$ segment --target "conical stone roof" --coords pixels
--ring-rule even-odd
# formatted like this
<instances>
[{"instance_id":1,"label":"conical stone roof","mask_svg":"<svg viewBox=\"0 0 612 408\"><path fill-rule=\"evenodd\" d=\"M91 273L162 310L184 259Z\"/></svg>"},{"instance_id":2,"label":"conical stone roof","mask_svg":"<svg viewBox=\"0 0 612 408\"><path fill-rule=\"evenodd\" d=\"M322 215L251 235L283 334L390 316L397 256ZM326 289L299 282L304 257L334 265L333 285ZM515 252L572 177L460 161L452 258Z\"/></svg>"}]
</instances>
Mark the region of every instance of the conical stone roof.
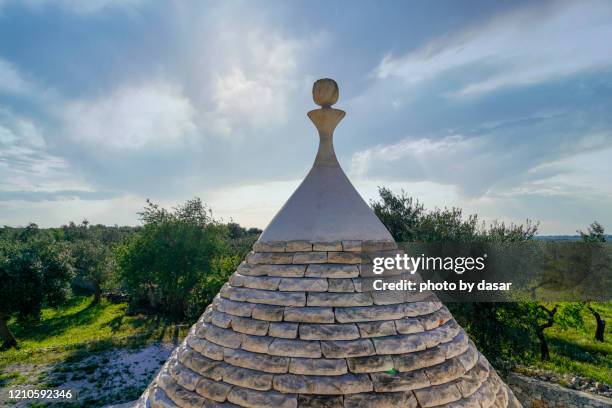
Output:
<instances>
[{"instance_id":1,"label":"conical stone roof","mask_svg":"<svg viewBox=\"0 0 612 408\"><path fill-rule=\"evenodd\" d=\"M369 290L367 260L373 251L385 254L398 248L388 232L363 201L343 173L333 152L332 133L345 112L330 107L337 101L338 89L334 80L317 80L313 89L314 100L323 108L308 113L318 129L321 139L316 161L306 179L269 225L253 249L165 364L138 402L138 407L239 407L268 408L322 407L330 408L377 407L521 407L515 397L444 306L430 293L418 299Z\"/></svg>"}]
</instances>

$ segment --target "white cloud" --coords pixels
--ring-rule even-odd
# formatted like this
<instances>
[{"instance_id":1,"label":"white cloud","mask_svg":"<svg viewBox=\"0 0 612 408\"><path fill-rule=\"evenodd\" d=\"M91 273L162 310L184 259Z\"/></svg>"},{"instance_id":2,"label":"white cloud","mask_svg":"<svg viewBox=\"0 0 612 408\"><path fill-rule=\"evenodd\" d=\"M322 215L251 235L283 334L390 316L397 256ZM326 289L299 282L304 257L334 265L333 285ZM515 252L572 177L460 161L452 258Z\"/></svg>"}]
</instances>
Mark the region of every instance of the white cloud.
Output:
<instances>
[{"instance_id":1,"label":"white cloud","mask_svg":"<svg viewBox=\"0 0 612 408\"><path fill-rule=\"evenodd\" d=\"M80 176L75 175L69 164L65 159L50 152L40 129L29 119L17 116L8 111L0 109L0 192L51 192L61 190L73 190L90 191L89 187Z\"/></svg>"},{"instance_id":2,"label":"white cloud","mask_svg":"<svg viewBox=\"0 0 612 408\"><path fill-rule=\"evenodd\" d=\"M96 13L114 7L120 7L127 8L136 6L144 2L141 0L18 0L23 2L30 7L34 9L38 9L50 6L57 7L69 12L86 15Z\"/></svg>"},{"instance_id":3,"label":"white cloud","mask_svg":"<svg viewBox=\"0 0 612 408\"><path fill-rule=\"evenodd\" d=\"M241 129L256 130L286 123L291 108L299 98L295 97L295 91L302 88L304 75L299 68L307 53L317 48L324 39L324 35L296 39L274 30L244 22L244 24L237 23L233 29L213 38L207 49L202 55L200 64L210 73L205 79L209 83L201 88L212 90L205 98L212 107L206 109L205 120L215 133L226 136L237 134L236 130Z\"/></svg>"},{"instance_id":4,"label":"white cloud","mask_svg":"<svg viewBox=\"0 0 612 408\"><path fill-rule=\"evenodd\" d=\"M436 40L402 57L386 56L377 68L379 78L398 76L410 83L435 78L450 70L466 68L474 74L468 74L468 80L450 94L455 96L484 93L508 86L524 85L553 80L560 77L590 70L596 70L612 66L612 43L607 39L612 38L612 2L594 0L589 2L558 2L551 6L532 6L495 18L484 25L473 28L446 38Z\"/></svg>"},{"instance_id":5,"label":"white cloud","mask_svg":"<svg viewBox=\"0 0 612 408\"><path fill-rule=\"evenodd\" d=\"M68 103L63 112L67 132L75 142L93 145L103 148L124 149L137 149L147 146L161 148L176 145L195 135L197 129L194 123L195 110L188 99L176 85L161 81L138 86L124 86L108 94L93 100L84 100Z\"/></svg>"},{"instance_id":6,"label":"white cloud","mask_svg":"<svg viewBox=\"0 0 612 408\"><path fill-rule=\"evenodd\" d=\"M0 93L5 92L16 94L29 94L33 92L34 86L27 80L26 80L13 64L0 58Z\"/></svg>"},{"instance_id":7,"label":"white cloud","mask_svg":"<svg viewBox=\"0 0 612 408\"><path fill-rule=\"evenodd\" d=\"M602 172L593 170L599 168L588 160L581 160L582 166L575 165L577 159L593 152L611 151L612 145L612 134L606 131L600 132L581 130L585 133L552 134L542 133L539 139L530 144L516 143L514 133L507 135L495 133L469 137L456 134L437 139L431 138L406 138L394 143L377 145L354 153L351 160L350 173L355 176L366 179L383 178L389 180L424 181L453 185L460 189L463 194L476 197L495 191L499 193L535 183L545 183L552 176L562 179L567 178L570 170L585 175L574 186L585 183L590 178L595 181L588 184L594 187L604 180L594 177ZM579 191L573 188L574 194Z\"/></svg>"},{"instance_id":8,"label":"white cloud","mask_svg":"<svg viewBox=\"0 0 612 408\"><path fill-rule=\"evenodd\" d=\"M404 169L409 169L413 177L418 180L427 180L449 182L457 177L457 171L464 172L468 169L464 166L465 160L471 155L477 156L484 148L485 142L482 138L466 138L460 135L451 135L438 140L426 138L416 139L405 138L396 143L385 145L379 145L354 153L351 160L350 173L358 177L365 178L372 174L377 175L381 170L385 171L395 168L400 176L406 176ZM444 162L444 166L439 165Z\"/></svg>"}]
</instances>

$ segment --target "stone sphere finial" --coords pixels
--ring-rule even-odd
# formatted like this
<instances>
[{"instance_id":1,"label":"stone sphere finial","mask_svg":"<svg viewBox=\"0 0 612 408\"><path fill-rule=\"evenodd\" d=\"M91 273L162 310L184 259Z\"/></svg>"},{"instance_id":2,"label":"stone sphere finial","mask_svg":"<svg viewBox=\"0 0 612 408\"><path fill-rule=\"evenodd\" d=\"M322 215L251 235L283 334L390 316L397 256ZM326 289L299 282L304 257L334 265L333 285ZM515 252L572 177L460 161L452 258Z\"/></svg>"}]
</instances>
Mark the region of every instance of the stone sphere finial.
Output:
<instances>
[{"instance_id":1,"label":"stone sphere finial","mask_svg":"<svg viewBox=\"0 0 612 408\"><path fill-rule=\"evenodd\" d=\"M339 95L339 89L337 83L332 79L328 78L324 78L316 81L313 85L312 93L314 102L323 108L328 108L337 102Z\"/></svg>"}]
</instances>

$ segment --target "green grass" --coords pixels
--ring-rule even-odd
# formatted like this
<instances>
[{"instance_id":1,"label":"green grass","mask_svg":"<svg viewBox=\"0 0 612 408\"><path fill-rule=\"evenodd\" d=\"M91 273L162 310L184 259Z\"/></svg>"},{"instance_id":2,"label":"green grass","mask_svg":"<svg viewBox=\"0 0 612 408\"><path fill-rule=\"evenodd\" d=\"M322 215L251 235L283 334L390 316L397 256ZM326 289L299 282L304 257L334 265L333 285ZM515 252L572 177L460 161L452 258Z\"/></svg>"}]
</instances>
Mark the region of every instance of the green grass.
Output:
<instances>
[{"instance_id":1,"label":"green grass","mask_svg":"<svg viewBox=\"0 0 612 408\"><path fill-rule=\"evenodd\" d=\"M140 315L134 316L126 316L127 304L113 304L105 300L97 304L92 304L92 298L87 296L77 296L72 298L59 309L47 308L42 311L41 319L38 323L22 325L13 320L8 325L17 338L19 346L15 349L0 351L0 368L15 363L44 363L74 359L79 359L86 354L115 347L136 347L155 341L171 341L182 337L186 329L183 325L179 326L161 318Z\"/></svg>"},{"instance_id":2,"label":"green grass","mask_svg":"<svg viewBox=\"0 0 612 408\"><path fill-rule=\"evenodd\" d=\"M603 343L595 340L594 336L596 324L593 315L587 311L582 312L584 327L561 328L557 324L544 332L548 340L552 358L547 362L534 362L531 366L562 374L577 375L594 379L612 385L612 302L592 304L606 322L605 339Z\"/></svg>"}]
</instances>

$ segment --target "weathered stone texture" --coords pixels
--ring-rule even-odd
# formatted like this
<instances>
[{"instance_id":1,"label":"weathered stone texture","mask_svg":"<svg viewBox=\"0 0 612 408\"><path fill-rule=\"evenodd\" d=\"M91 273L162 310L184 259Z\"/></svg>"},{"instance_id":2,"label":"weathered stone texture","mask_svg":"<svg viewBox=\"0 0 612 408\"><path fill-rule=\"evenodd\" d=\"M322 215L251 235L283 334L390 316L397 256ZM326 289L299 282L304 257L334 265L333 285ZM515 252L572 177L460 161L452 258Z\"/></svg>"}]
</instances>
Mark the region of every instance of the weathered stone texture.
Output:
<instances>
[{"instance_id":1,"label":"weathered stone texture","mask_svg":"<svg viewBox=\"0 0 612 408\"><path fill-rule=\"evenodd\" d=\"M227 397L230 402L242 406L256 408L297 408L297 396L292 394L284 394L273 391L258 391L235 386L230 392Z\"/></svg>"},{"instance_id":2,"label":"weathered stone texture","mask_svg":"<svg viewBox=\"0 0 612 408\"><path fill-rule=\"evenodd\" d=\"M257 353L240 350L228 350L225 356L225 361L233 366L262 371L269 373L285 373L288 371L289 359L285 357L274 356L260 353Z\"/></svg>"},{"instance_id":3,"label":"weathered stone texture","mask_svg":"<svg viewBox=\"0 0 612 408\"><path fill-rule=\"evenodd\" d=\"M389 336L396 335L397 333L394 321L376 321L374 322L367 322L357 323L361 336L361 337L366 338L374 337Z\"/></svg>"},{"instance_id":4,"label":"weathered stone texture","mask_svg":"<svg viewBox=\"0 0 612 408\"><path fill-rule=\"evenodd\" d=\"M414 392L416 398L420 405L425 408L446 404L456 401L462 398L462 394L461 393L454 383L450 383L416 390Z\"/></svg>"},{"instance_id":5,"label":"weathered stone texture","mask_svg":"<svg viewBox=\"0 0 612 408\"><path fill-rule=\"evenodd\" d=\"M283 322L281 323L270 323L269 334L271 337L292 339L296 338L298 334L298 323L289 323Z\"/></svg>"},{"instance_id":6,"label":"weathered stone texture","mask_svg":"<svg viewBox=\"0 0 612 408\"><path fill-rule=\"evenodd\" d=\"M200 354L208 358L215 360L222 360L223 358L224 348L216 344L210 342L204 339L193 336L187 338L187 343L191 348L195 350Z\"/></svg>"},{"instance_id":7,"label":"weathered stone texture","mask_svg":"<svg viewBox=\"0 0 612 408\"><path fill-rule=\"evenodd\" d=\"M310 306L346 307L357 306L365 306L372 305L372 299L370 293L328 293L308 293L307 305Z\"/></svg>"},{"instance_id":8,"label":"weathered stone texture","mask_svg":"<svg viewBox=\"0 0 612 408\"><path fill-rule=\"evenodd\" d=\"M304 265L284 265L250 264L242 263L238 268L237 272L245 276L259 276L282 277L298 277L303 276L306 266Z\"/></svg>"},{"instance_id":9,"label":"weathered stone texture","mask_svg":"<svg viewBox=\"0 0 612 408\"><path fill-rule=\"evenodd\" d=\"M261 242L257 241L253 246L254 252L285 252L287 243L283 241L275 241Z\"/></svg>"},{"instance_id":10,"label":"weathered stone texture","mask_svg":"<svg viewBox=\"0 0 612 408\"><path fill-rule=\"evenodd\" d=\"M179 361L194 372L203 377L217 381L221 381L225 368L224 363L220 361L209 359L196 353L186 351L179 354Z\"/></svg>"},{"instance_id":11,"label":"weathered stone texture","mask_svg":"<svg viewBox=\"0 0 612 408\"><path fill-rule=\"evenodd\" d=\"M355 324L301 324L299 328L299 335L301 339L308 340L351 340L359 338L359 330Z\"/></svg>"},{"instance_id":12,"label":"weathered stone texture","mask_svg":"<svg viewBox=\"0 0 612 408\"><path fill-rule=\"evenodd\" d=\"M298 406L301 408L344 408L342 396L324 395L313 395L301 394L298 398Z\"/></svg>"},{"instance_id":13,"label":"weathered stone texture","mask_svg":"<svg viewBox=\"0 0 612 408\"><path fill-rule=\"evenodd\" d=\"M350 371L354 373L372 373L393 370L394 368L394 362L391 356L367 356L365 357L355 357L347 359L348 366Z\"/></svg>"},{"instance_id":14,"label":"weathered stone texture","mask_svg":"<svg viewBox=\"0 0 612 408\"><path fill-rule=\"evenodd\" d=\"M327 252L327 262L337 264L359 264L363 263L362 257L359 253L351 252Z\"/></svg>"},{"instance_id":15,"label":"weathered stone texture","mask_svg":"<svg viewBox=\"0 0 612 408\"><path fill-rule=\"evenodd\" d=\"M342 323L355 322L362 322L401 319L404 315L404 310L403 305L389 305L387 306L355 307L344 307L335 309L335 315L337 320Z\"/></svg>"},{"instance_id":16,"label":"weathered stone texture","mask_svg":"<svg viewBox=\"0 0 612 408\"><path fill-rule=\"evenodd\" d=\"M423 341L420 335L416 334L410 335L402 335L374 338L372 340L378 354L397 354L410 353L425 349L426 345Z\"/></svg>"},{"instance_id":17,"label":"weathered stone texture","mask_svg":"<svg viewBox=\"0 0 612 408\"><path fill-rule=\"evenodd\" d=\"M239 283L241 283L241 287L256 289L271 290L278 290L281 279L277 277L259 276L242 276ZM236 285L231 284L235 287Z\"/></svg>"},{"instance_id":18,"label":"weathered stone texture","mask_svg":"<svg viewBox=\"0 0 612 408\"><path fill-rule=\"evenodd\" d=\"M468 339L466 335L462 329L450 342L442 343L438 347L445 352L447 359L457 356L459 356L467 351L468 347Z\"/></svg>"},{"instance_id":19,"label":"weathered stone texture","mask_svg":"<svg viewBox=\"0 0 612 408\"><path fill-rule=\"evenodd\" d=\"M282 306L304 306L306 302L306 297L305 293L299 292L284 292L263 290L242 288L238 288L228 287L221 295L235 301Z\"/></svg>"},{"instance_id":20,"label":"weathered stone texture","mask_svg":"<svg viewBox=\"0 0 612 408\"><path fill-rule=\"evenodd\" d=\"M288 374L286 375L279 375L274 377L274 389L286 393L314 394L331 395L338 395L372 391L373 386L369 376L361 374L346 374L334 377L332 382L328 377L322 376L307 376Z\"/></svg>"},{"instance_id":21,"label":"weathered stone texture","mask_svg":"<svg viewBox=\"0 0 612 408\"><path fill-rule=\"evenodd\" d=\"M313 249L312 243L308 241L288 241L286 247L286 251L289 252L303 252L312 251Z\"/></svg>"},{"instance_id":22,"label":"weathered stone texture","mask_svg":"<svg viewBox=\"0 0 612 408\"><path fill-rule=\"evenodd\" d=\"M247 255L247 262L251 264L291 264L293 260L293 253L282 253L272 252L266 253L262 252L258 252L254 253L252 252Z\"/></svg>"},{"instance_id":23,"label":"weathered stone texture","mask_svg":"<svg viewBox=\"0 0 612 408\"><path fill-rule=\"evenodd\" d=\"M241 334L229 329L222 329L212 325L208 326L202 325L203 333L205 339L216 344L220 346L231 348L239 348L242 340L242 336Z\"/></svg>"},{"instance_id":24,"label":"weathered stone texture","mask_svg":"<svg viewBox=\"0 0 612 408\"><path fill-rule=\"evenodd\" d=\"M218 311L232 315L236 316L249 317L251 316L254 305L248 303L242 302L237 302L225 298L219 297L215 299L213 304L213 308Z\"/></svg>"},{"instance_id":25,"label":"weathered stone texture","mask_svg":"<svg viewBox=\"0 0 612 408\"><path fill-rule=\"evenodd\" d=\"M566 388L559 385L546 382L533 378L526 377L518 374L511 374L507 379L507 383L513 390L515 395L508 395L509 405L511 401L515 404L514 400L515 396L526 407L548 407L581 408L583 407L596 408L612 407L612 399L594 395Z\"/></svg>"},{"instance_id":26,"label":"weathered stone texture","mask_svg":"<svg viewBox=\"0 0 612 408\"><path fill-rule=\"evenodd\" d=\"M347 367L346 360L342 359L323 359L301 358L292 358L289 367L289 372L293 374L314 375L325 375L334 376L347 373Z\"/></svg>"},{"instance_id":27,"label":"weathered stone texture","mask_svg":"<svg viewBox=\"0 0 612 408\"><path fill-rule=\"evenodd\" d=\"M417 408L418 406L416 399L412 393L408 392L389 392L385 393L363 393L344 396L344 407L349 408L369 408L373 407L380 408L396 408L400 407L405 408Z\"/></svg>"},{"instance_id":28,"label":"weathered stone texture","mask_svg":"<svg viewBox=\"0 0 612 408\"><path fill-rule=\"evenodd\" d=\"M396 369L402 372L408 372L417 370L426 367L435 366L433 365L439 364L445 361L445 353L435 347L434 349L430 349L393 356L394 365Z\"/></svg>"},{"instance_id":29,"label":"weathered stone texture","mask_svg":"<svg viewBox=\"0 0 612 408\"><path fill-rule=\"evenodd\" d=\"M306 277L335 278L343 279L344 278L355 278L359 276L359 269L358 265L343 265L321 264L314 264L308 266L305 273Z\"/></svg>"},{"instance_id":30,"label":"weathered stone texture","mask_svg":"<svg viewBox=\"0 0 612 408\"><path fill-rule=\"evenodd\" d=\"M308 278L283 278L280 283L278 287L279 291L291 291L314 292L326 292L328 289L328 283L326 279Z\"/></svg>"},{"instance_id":31,"label":"weathered stone texture","mask_svg":"<svg viewBox=\"0 0 612 408\"><path fill-rule=\"evenodd\" d=\"M235 367L226 371L223 377L223 381L227 383L247 388L264 391L272 389L272 380L273 376L270 374L260 372L262 371Z\"/></svg>"},{"instance_id":32,"label":"weathered stone texture","mask_svg":"<svg viewBox=\"0 0 612 408\"><path fill-rule=\"evenodd\" d=\"M202 378L202 377L190 369L180 363L178 363L169 368L170 373L177 384L190 391L194 391L198 383Z\"/></svg>"},{"instance_id":33,"label":"weathered stone texture","mask_svg":"<svg viewBox=\"0 0 612 408\"><path fill-rule=\"evenodd\" d=\"M418 371L406 372L401 372L392 374L384 372L371 373L371 377L374 385L374 390L378 392L388 392L409 391L421 388L428 387L430 384L429 380L423 371L417 370Z\"/></svg>"},{"instance_id":34,"label":"weathered stone texture","mask_svg":"<svg viewBox=\"0 0 612 408\"><path fill-rule=\"evenodd\" d=\"M511 406L512 395L451 316L450 312L436 299L427 294L416 300L398 292L362 291L364 282L373 278L360 278L360 264L355 263L361 256L362 243L349 241L326 243L295 241L261 246L239 268L191 330L185 343L178 350L159 386L148 391L149 395L157 389L158 406L234 407L238 406L275 408L300 406L309 407L432 407L444 404L455 408Z\"/></svg>"},{"instance_id":35,"label":"weathered stone texture","mask_svg":"<svg viewBox=\"0 0 612 408\"><path fill-rule=\"evenodd\" d=\"M366 356L375 354L375 350L372 342L368 339L361 339L357 340L335 341L321 341L321 348L323 355L327 358L342 358Z\"/></svg>"},{"instance_id":36,"label":"weathered stone texture","mask_svg":"<svg viewBox=\"0 0 612 408\"><path fill-rule=\"evenodd\" d=\"M436 328L442 325L452 319L452 317L450 313L446 307L443 307L435 312L430 314L418 317L418 319L426 330L431 330Z\"/></svg>"},{"instance_id":37,"label":"weathered stone texture","mask_svg":"<svg viewBox=\"0 0 612 408\"><path fill-rule=\"evenodd\" d=\"M462 364L460 363L458 359L451 359L443 362L443 363L426 368L425 372L430 381L431 385L437 385L445 383L456 379L462 376L466 371Z\"/></svg>"},{"instance_id":38,"label":"weathered stone texture","mask_svg":"<svg viewBox=\"0 0 612 408\"><path fill-rule=\"evenodd\" d=\"M244 350L257 353L268 353L268 348L274 337L266 336L251 336L245 335L242 340L241 347Z\"/></svg>"},{"instance_id":39,"label":"weathered stone texture","mask_svg":"<svg viewBox=\"0 0 612 408\"><path fill-rule=\"evenodd\" d=\"M260 336L267 335L269 323L266 321L258 320L250 318L237 317L233 317L231 321L231 326L233 330L237 332L242 333Z\"/></svg>"},{"instance_id":40,"label":"weathered stone texture","mask_svg":"<svg viewBox=\"0 0 612 408\"><path fill-rule=\"evenodd\" d=\"M335 242L314 242L313 245L313 251L341 251L343 250L342 243L343 242L337 241Z\"/></svg>"},{"instance_id":41,"label":"weathered stone texture","mask_svg":"<svg viewBox=\"0 0 612 408\"><path fill-rule=\"evenodd\" d=\"M358 240L346 240L342 241L342 250L348 252L361 252L362 250L362 242Z\"/></svg>"},{"instance_id":42,"label":"weathered stone texture","mask_svg":"<svg viewBox=\"0 0 612 408\"><path fill-rule=\"evenodd\" d=\"M333 323L335 318L333 309L329 307L289 307L285 309L284 316L284 321L311 323Z\"/></svg>"},{"instance_id":43,"label":"weathered stone texture","mask_svg":"<svg viewBox=\"0 0 612 408\"><path fill-rule=\"evenodd\" d=\"M394 321L398 333L403 334L409 334L421 332L425 330L421 322L416 318L405 318Z\"/></svg>"},{"instance_id":44,"label":"weathered stone texture","mask_svg":"<svg viewBox=\"0 0 612 408\"><path fill-rule=\"evenodd\" d=\"M318 264L327 262L327 252L297 252L293 254L292 262L295 264Z\"/></svg>"},{"instance_id":45,"label":"weathered stone texture","mask_svg":"<svg viewBox=\"0 0 612 408\"><path fill-rule=\"evenodd\" d=\"M267 321L282 321L285 308L282 306L278 306L266 305L256 304L252 309L252 317L255 319Z\"/></svg>"},{"instance_id":46,"label":"weathered stone texture","mask_svg":"<svg viewBox=\"0 0 612 408\"><path fill-rule=\"evenodd\" d=\"M232 319L233 316L220 312L214 311L213 312L211 316L211 323L217 327L226 328L230 327Z\"/></svg>"},{"instance_id":47,"label":"weathered stone texture","mask_svg":"<svg viewBox=\"0 0 612 408\"><path fill-rule=\"evenodd\" d=\"M203 378L198 384L196 388L196 392L201 395L214 401L221 402L226 401L228 394L232 387L231 385L221 382L217 381L213 381L208 379Z\"/></svg>"},{"instance_id":48,"label":"weathered stone texture","mask_svg":"<svg viewBox=\"0 0 612 408\"><path fill-rule=\"evenodd\" d=\"M160 387L155 386L149 395L149 401L152 408L179 408L166 394Z\"/></svg>"},{"instance_id":49,"label":"weathered stone texture","mask_svg":"<svg viewBox=\"0 0 612 408\"><path fill-rule=\"evenodd\" d=\"M355 292L355 288L352 279L328 279L328 292Z\"/></svg>"},{"instance_id":50,"label":"weathered stone texture","mask_svg":"<svg viewBox=\"0 0 612 408\"><path fill-rule=\"evenodd\" d=\"M321 358L321 344L317 341L307 341L283 339L275 339L269 347L269 354L277 356L299 357L316 358Z\"/></svg>"}]
</instances>

